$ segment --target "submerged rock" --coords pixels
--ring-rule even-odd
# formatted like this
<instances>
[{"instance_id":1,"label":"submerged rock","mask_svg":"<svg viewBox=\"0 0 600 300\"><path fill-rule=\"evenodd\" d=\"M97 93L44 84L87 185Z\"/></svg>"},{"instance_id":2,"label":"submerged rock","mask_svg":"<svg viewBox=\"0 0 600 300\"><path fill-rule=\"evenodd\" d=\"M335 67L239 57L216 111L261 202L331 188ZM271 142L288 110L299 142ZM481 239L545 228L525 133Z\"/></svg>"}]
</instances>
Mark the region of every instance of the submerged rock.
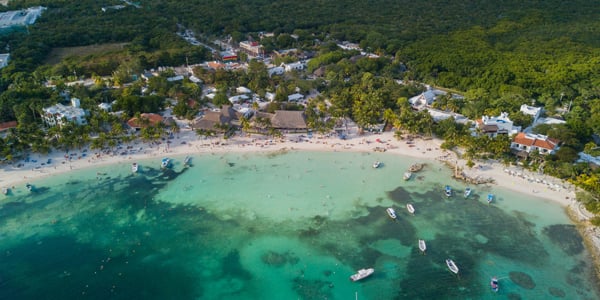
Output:
<instances>
[{"instance_id":1,"label":"submerged rock","mask_svg":"<svg viewBox=\"0 0 600 300\"><path fill-rule=\"evenodd\" d=\"M532 277L525 273L521 272L516 272L514 271L509 273L509 276L511 280L512 281L516 284L526 289L531 289L535 288L536 285L532 278Z\"/></svg>"},{"instance_id":2,"label":"submerged rock","mask_svg":"<svg viewBox=\"0 0 600 300\"><path fill-rule=\"evenodd\" d=\"M549 237L551 241L562 249L566 253L570 255L575 255L580 253L584 250L583 241L576 229L575 225L558 224L545 227L542 232Z\"/></svg>"},{"instance_id":3,"label":"submerged rock","mask_svg":"<svg viewBox=\"0 0 600 300\"><path fill-rule=\"evenodd\" d=\"M566 295L566 293L562 290L558 288L552 287L550 287L549 290L550 294L554 296L555 297L560 298L564 298Z\"/></svg>"}]
</instances>

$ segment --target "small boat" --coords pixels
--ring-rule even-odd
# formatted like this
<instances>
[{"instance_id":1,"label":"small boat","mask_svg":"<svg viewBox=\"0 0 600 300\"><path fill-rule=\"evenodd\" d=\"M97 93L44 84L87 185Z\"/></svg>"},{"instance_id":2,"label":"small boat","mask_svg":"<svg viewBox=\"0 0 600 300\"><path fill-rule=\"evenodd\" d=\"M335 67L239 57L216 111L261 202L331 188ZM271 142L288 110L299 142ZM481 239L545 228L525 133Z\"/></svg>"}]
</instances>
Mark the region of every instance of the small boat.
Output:
<instances>
[{"instance_id":1,"label":"small boat","mask_svg":"<svg viewBox=\"0 0 600 300\"><path fill-rule=\"evenodd\" d=\"M406 181L410 180L412 176L412 172L408 171L404 173L403 178Z\"/></svg>"},{"instance_id":2,"label":"small boat","mask_svg":"<svg viewBox=\"0 0 600 300\"><path fill-rule=\"evenodd\" d=\"M456 274L458 274L459 270L454 261L450 259L446 259L446 263L449 270L452 272Z\"/></svg>"},{"instance_id":3,"label":"small boat","mask_svg":"<svg viewBox=\"0 0 600 300\"><path fill-rule=\"evenodd\" d=\"M446 197L451 197L452 195L452 188L448 185L446 185L445 188L445 193Z\"/></svg>"},{"instance_id":4,"label":"small boat","mask_svg":"<svg viewBox=\"0 0 600 300\"><path fill-rule=\"evenodd\" d=\"M8 194L10 191L10 189L6 187L3 187L2 190L2 194L7 195L8 195Z\"/></svg>"},{"instance_id":5,"label":"small boat","mask_svg":"<svg viewBox=\"0 0 600 300\"><path fill-rule=\"evenodd\" d=\"M350 280L355 281L357 281L365 278L371 275L374 271L374 269L373 268L369 268L367 269L361 269L357 271L357 273L350 276Z\"/></svg>"},{"instance_id":6,"label":"small boat","mask_svg":"<svg viewBox=\"0 0 600 300\"><path fill-rule=\"evenodd\" d=\"M425 253L426 249L426 242L423 240L419 239L418 243L420 251L423 253Z\"/></svg>"},{"instance_id":7,"label":"small boat","mask_svg":"<svg viewBox=\"0 0 600 300\"><path fill-rule=\"evenodd\" d=\"M411 165L408 170L409 171L415 173L413 172L417 172L423 169L424 165L424 164L419 163L415 163Z\"/></svg>"},{"instance_id":8,"label":"small boat","mask_svg":"<svg viewBox=\"0 0 600 300\"><path fill-rule=\"evenodd\" d=\"M464 192L464 198L468 198L470 195L472 191L470 187L467 187Z\"/></svg>"},{"instance_id":9,"label":"small boat","mask_svg":"<svg viewBox=\"0 0 600 300\"><path fill-rule=\"evenodd\" d=\"M137 173L139 168L138 164L134 162L134 164L133 162L131 166L131 170L133 173Z\"/></svg>"},{"instance_id":10,"label":"small boat","mask_svg":"<svg viewBox=\"0 0 600 300\"><path fill-rule=\"evenodd\" d=\"M487 195L487 200L488 204L492 202L494 198L494 195L490 193L490 194Z\"/></svg>"},{"instance_id":11,"label":"small boat","mask_svg":"<svg viewBox=\"0 0 600 300\"><path fill-rule=\"evenodd\" d=\"M184 165L185 167L189 167L191 164L191 156L186 156L184 160Z\"/></svg>"},{"instance_id":12,"label":"small boat","mask_svg":"<svg viewBox=\"0 0 600 300\"><path fill-rule=\"evenodd\" d=\"M166 157L161 160L161 168L168 168L170 164L170 159Z\"/></svg>"},{"instance_id":13,"label":"small boat","mask_svg":"<svg viewBox=\"0 0 600 300\"><path fill-rule=\"evenodd\" d=\"M411 205L413 204L407 204L406 206L408 211L410 212L408 213L414 214L415 212L415 210L413 206Z\"/></svg>"},{"instance_id":14,"label":"small boat","mask_svg":"<svg viewBox=\"0 0 600 300\"><path fill-rule=\"evenodd\" d=\"M376 169L380 167L381 167L381 162L379 161L375 161L377 162L374 162L372 166L374 166L372 167Z\"/></svg>"},{"instance_id":15,"label":"small boat","mask_svg":"<svg viewBox=\"0 0 600 300\"><path fill-rule=\"evenodd\" d=\"M493 292L498 292L499 288L498 281L497 277L492 277L491 281L490 282L491 288Z\"/></svg>"},{"instance_id":16,"label":"small boat","mask_svg":"<svg viewBox=\"0 0 600 300\"><path fill-rule=\"evenodd\" d=\"M395 219L397 218L396 214L394 209L390 207L386 209L387 213L388 214L390 218Z\"/></svg>"},{"instance_id":17,"label":"small boat","mask_svg":"<svg viewBox=\"0 0 600 300\"><path fill-rule=\"evenodd\" d=\"M32 191L34 187L33 186L32 184L28 183L27 182L26 187L29 191Z\"/></svg>"}]
</instances>

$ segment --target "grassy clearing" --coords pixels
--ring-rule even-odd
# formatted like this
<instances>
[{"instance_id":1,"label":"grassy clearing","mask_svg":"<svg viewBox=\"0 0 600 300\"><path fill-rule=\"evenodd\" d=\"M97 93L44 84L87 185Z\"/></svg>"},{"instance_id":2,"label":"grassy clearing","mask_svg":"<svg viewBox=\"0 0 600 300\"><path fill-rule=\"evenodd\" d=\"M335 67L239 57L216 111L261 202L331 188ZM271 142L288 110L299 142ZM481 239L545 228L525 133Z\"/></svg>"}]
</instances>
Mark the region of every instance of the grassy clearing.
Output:
<instances>
[{"instance_id":1,"label":"grassy clearing","mask_svg":"<svg viewBox=\"0 0 600 300\"><path fill-rule=\"evenodd\" d=\"M91 54L102 53L117 50L121 50L128 43L108 43L106 44L92 45L86 46L74 47L70 47L54 48L47 57L45 61L46 64L54 65L60 62L65 58L71 56L77 56L81 57L86 56Z\"/></svg>"}]
</instances>

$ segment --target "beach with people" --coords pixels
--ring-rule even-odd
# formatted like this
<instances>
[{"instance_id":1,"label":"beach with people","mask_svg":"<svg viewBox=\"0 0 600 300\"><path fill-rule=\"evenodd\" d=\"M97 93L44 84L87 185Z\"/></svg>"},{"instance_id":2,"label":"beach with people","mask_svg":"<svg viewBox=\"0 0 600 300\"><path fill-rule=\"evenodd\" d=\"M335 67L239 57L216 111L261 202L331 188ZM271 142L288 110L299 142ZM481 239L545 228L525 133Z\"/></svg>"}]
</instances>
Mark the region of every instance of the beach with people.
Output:
<instances>
[{"instance_id":1,"label":"beach with people","mask_svg":"<svg viewBox=\"0 0 600 300\"><path fill-rule=\"evenodd\" d=\"M130 164L137 161L155 158L159 161L161 157L197 154L237 152L263 152L287 150L303 151L356 152L384 152L425 161L430 160L444 161L453 166L458 166L466 176L473 178L489 178L497 185L523 194L550 200L566 207L572 204L575 198L575 189L572 185L542 174L536 174L515 166L506 166L501 163L492 161L483 163L478 162L476 166L469 168L466 161L460 158L453 152L441 149L442 140L427 138L412 138L408 140L400 140L395 137L393 132L355 134L342 140L333 135L316 135L310 138L305 134L286 134L281 138L274 138L258 135L235 136L227 139L217 137L209 138L199 137L192 130L180 132L175 138L156 143L144 143L139 141L104 150L85 148L63 152L55 151L47 155L34 154L26 160L18 161L12 164L5 164L0 170L0 186L14 189L23 188L27 182L46 177L84 168L115 164ZM404 170L399 170L398 176L401 177Z\"/></svg>"}]
</instances>

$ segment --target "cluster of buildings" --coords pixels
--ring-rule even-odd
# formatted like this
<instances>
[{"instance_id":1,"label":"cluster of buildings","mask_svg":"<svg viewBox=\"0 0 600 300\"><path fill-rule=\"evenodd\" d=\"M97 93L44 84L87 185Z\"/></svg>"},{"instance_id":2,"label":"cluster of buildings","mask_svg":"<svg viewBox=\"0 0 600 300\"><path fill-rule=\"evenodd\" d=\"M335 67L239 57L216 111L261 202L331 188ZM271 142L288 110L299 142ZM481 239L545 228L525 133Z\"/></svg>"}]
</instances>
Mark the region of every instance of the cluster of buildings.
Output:
<instances>
[{"instance_id":1,"label":"cluster of buildings","mask_svg":"<svg viewBox=\"0 0 600 300\"><path fill-rule=\"evenodd\" d=\"M524 104L520 107L520 112L524 114L532 117L533 122L531 126L523 130L520 126L516 126L510 119L508 113L504 112L497 116L483 116L473 122L462 115L451 112L442 111L431 108L437 97L448 94L446 91L431 88L427 87L426 91L409 99L409 102L414 109L419 110L427 109L430 114L436 122L450 118L454 118L455 122L465 124L474 122L473 133L487 135L493 138L499 135L507 135L512 137L511 148L518 155L522 157L527 157L530 152L537 151L541 154L553 154L558 150L560 141L543 135L531 133L532 128L541 124L561 124L566 122L555 118L542 118L543 108L539 107L535 107ZM462 96L453 94L452 97L458 98L462 98Z\"/></svg>"}]
</instances>

